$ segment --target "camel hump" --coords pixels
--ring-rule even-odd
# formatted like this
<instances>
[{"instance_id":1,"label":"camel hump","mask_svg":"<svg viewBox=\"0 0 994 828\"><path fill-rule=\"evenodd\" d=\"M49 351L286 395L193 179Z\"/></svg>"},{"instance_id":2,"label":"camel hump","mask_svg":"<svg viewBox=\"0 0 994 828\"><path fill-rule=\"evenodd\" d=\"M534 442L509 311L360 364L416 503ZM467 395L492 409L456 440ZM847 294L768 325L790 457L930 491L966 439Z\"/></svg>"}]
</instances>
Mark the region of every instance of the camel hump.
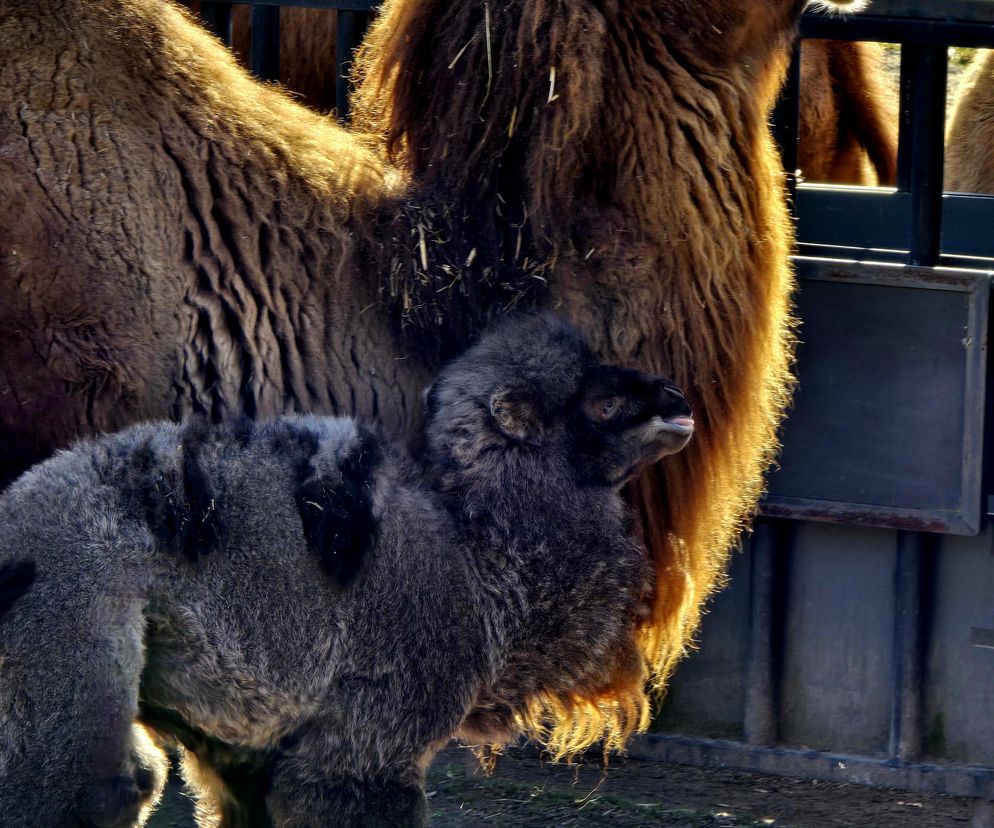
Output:
<instances>
[{"instance_id":1,"label":"camel hump","mask_svg":"<svg viewBox=\"0 0 994 828\"><path fill-rule=\"evenodd\" d=\"M317 555L322 569L343 587L352 584L376 541L378 521L374 515L372 494L377 470L383 459L383 450L379 440L368 428L349 420L338 422L351 427L352 433L347 440L334 439L323 445L320 433L308 426L305 421L286 420L277 433L277 451L293 468L294 497L301 517L304 536L312 552Z\"/></svg>"},{"instance_id":2,"label":"camel hump","mask_svg":"<svg viewBox=\"0 0 994 828\"><path fill-rule=\"evenodd\" d=\"M151 437L139 444L133 451L126 466L125 490L142 515L151 534L162 547L185 557L194 563L224 544L225 529L219 505L220 501L219 481L207 471L204 460L206 452L219 444L221 436L218 427L212 427L202 418L193 418L180 431L177 449L173 459L159 456L154 449ZM224 428L227 435L244 443L252 430L240 422Z\"/></svg>"}]
</instances>

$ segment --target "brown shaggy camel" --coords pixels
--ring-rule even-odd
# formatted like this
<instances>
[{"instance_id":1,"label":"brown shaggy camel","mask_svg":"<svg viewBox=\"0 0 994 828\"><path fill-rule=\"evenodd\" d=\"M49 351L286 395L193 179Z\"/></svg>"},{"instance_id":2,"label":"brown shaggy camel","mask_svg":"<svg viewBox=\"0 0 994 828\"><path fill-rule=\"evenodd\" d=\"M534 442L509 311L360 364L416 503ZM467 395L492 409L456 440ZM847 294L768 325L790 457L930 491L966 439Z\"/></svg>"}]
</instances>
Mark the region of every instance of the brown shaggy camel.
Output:
<instances>
[{"instance_id":1,"label":"brown shaggy camel","mask_svg":"<svg viewBox=\"0 0 994 828\"><path fill-rule=\"evenodd\" d=\"M509 308L538 304L558 309L585 330L600 357L670 374L700 413L696 440L676 461L643 476L635 494L658 573L656 595L637 642L661 685L696 629L702 603L720 580L727 555L755 506L791 387L790 238L780 165L767 124L784 73L802 0L597 0L387 0L360 53L353 133L255 82L187 13L160 0L0 0L0 460L6 479L81 433L115 429L140 419L201 412L218 420L243 412L257 418L292 411L378 416L394 435L411 431L434 365L461 350L488 319ZM646 718L630 714L643 695L630 678L608 675L582 693L536 696L533 721L551 717L554 743L574 750Z\"/></svg>"},{"instance_id":2,"label":"brown shaggy camel","mask_svg":"<svg viewBox=\"0 0 994 828\"><path fill-rule=\"evenodd\" d=\"M946 136L944 188L949 191L994 194L994 50L984 50L977 52L960 82L953 105Z\"/></svg>"},{"instance_id":3,"label":"brown shaggy camel","mask_svg":"<svg viewBox=\"0 0 994 828\"><path fill-rule=\"evenodd\" d=\"M879 43L809 39L802 42L798 165L804 178L811 181L888 186L896 185L898 135L898 107L896 90L889 88L883 64L883 49Z\"/></svg>"}]
</instances>

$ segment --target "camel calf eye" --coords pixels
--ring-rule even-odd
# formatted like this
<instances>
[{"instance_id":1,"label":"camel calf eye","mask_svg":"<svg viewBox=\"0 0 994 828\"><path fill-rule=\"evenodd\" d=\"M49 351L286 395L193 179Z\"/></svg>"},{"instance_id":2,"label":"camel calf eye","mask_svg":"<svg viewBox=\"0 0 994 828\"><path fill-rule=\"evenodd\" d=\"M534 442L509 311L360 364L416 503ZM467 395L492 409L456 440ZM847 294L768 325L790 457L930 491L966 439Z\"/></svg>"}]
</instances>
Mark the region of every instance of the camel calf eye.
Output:
<instances>
[{"instance_id":1,"label":"camel calf eye","mask_svg":"<svg viewBox=\"0 0 994 828\"><path fill-rule=\"evenodd\" d=\"M584 402L583 407L586 415L589 420L598 423L604 423L612 419L620 411L622 403L621 398L617 396L611 397L598 397L593 395Z\"/></svg>"},{"instance_id":2,"label":"camel calf eye","mask_svg":"<svg viewBox=\"0 0 994 828\"><path fill-rule=\"evenodd\" d=\"M601 401L600 412L602 419L608 419L615 414L619 407L619 399L614 397Z\"/></svg>"}]
</instances>

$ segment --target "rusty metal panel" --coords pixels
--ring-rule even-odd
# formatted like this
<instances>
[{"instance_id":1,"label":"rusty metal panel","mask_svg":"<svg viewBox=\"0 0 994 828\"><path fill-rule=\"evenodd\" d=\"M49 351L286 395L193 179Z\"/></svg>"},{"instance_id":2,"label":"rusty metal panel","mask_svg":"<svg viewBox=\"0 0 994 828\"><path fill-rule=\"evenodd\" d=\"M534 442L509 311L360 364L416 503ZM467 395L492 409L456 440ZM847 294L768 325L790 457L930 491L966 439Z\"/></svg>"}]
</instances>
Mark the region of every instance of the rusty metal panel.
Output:
<instances>
[{"instance_id":1,"label":"rusty metal panel","mask_svg":"<svg viewBox=\"0 0 994 828\"><path fill-rule=\"evenodd\" d=\"M798 359L799 384L793 408L784 429L780 469L772 474L762 511L768 515L948 533L975 534L980 524L989 274L906 267L888 267L801 260L798 308L802 321Z\"/></svg>"}]
</instances>

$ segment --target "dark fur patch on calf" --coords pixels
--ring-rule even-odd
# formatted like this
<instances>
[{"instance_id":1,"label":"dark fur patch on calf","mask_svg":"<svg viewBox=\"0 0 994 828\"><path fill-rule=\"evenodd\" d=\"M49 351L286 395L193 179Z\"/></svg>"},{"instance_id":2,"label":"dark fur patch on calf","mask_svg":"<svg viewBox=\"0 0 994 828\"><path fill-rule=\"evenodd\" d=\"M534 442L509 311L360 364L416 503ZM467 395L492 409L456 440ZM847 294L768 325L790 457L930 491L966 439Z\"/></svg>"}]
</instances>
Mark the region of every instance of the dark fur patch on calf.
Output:
<instances>
[{"instance_id":1,"label":"dark fur patch on calf","mask_svg":"<svg viewBox=\"0 0 994 828\"><path fill-rule=\"evenodd\" d=\"M36 578L36 564L32 561L21 561L2 564L0 568L0 620L10 611L15 602L25 594L32 586Z\"/></svg>"},{"instance_id":2,"label":"dark fur patch on calf","mask_svg":"<svg viewBox=\"0 0 994 828\"><path fill-rule=\"evenodd\" d=\"M186 507L185 519L180 528L182 550L192 561L224 544L224 528L218 509L218 493L214 484L203 468L201 456L204 446L211 441L211 429L203 419L195 419L188 424L181 434L181 465L183 480L183 491Z\"/></svg>"},{"instance_id":3,"label":"dark fur patch on calf","mask_svg":"<svg viewBox=\"0 0 994 828\"><path fill-rule=\"evenodd\" d=\"M162 546L195 562L223 544L225 531L218 507L220 498L215 483L203 468L201 457L204 447L211 442L212 429L201 417L191 421L181 432L178 458L175 467L156 456L148 440L132 453L125 471L124 487L144 518L151 532Z\"/></svg>"},{"instance_id":4,"label":"dark fur patch on calf","mask_svg":"<svg viewBox=\"0 0 994 828\"><path fill-rule=\"evenodd\" d=\"M375 540L377 525L372 513L371 483L373 474L383 455L375 436L360 427L357 448L338 466L342 477L336 480L318 475L311 461L319 448L317 436L310 431L287 428L280 434L278 448L291 463L295 477L295 498L302 521L304 535L311 549L318 555L322 568L342 585L349 585L360 572L365 557Z\"/></svg>"}]
</instances>

